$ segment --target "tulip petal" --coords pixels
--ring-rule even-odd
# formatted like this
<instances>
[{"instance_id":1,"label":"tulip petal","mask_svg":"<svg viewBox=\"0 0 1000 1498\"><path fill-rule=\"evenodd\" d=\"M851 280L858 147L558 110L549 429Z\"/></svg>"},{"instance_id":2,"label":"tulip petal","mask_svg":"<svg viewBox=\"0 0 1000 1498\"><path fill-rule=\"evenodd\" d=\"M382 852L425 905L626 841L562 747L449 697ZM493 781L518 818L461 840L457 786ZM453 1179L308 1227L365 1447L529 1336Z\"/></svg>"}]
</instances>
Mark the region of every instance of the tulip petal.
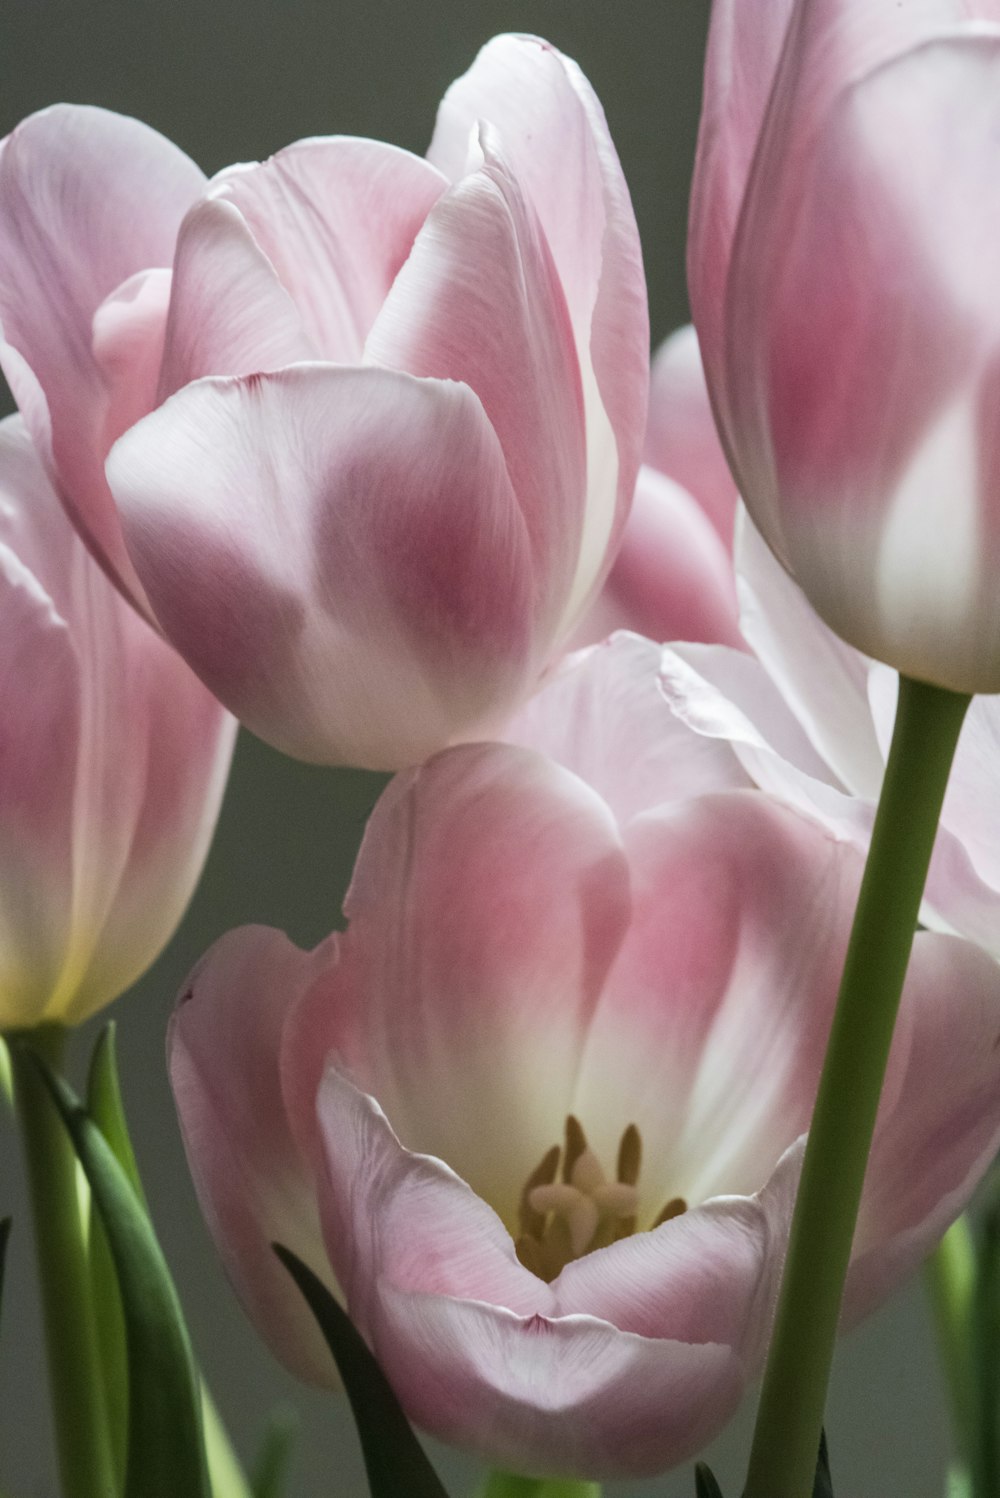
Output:
<instances>
[{"instance_id":1,"label":"tulip petal","mask_svg":"<svg viewBox=\"0 0 1000 1498\"><path fill-rule=\"evenodd\" d=\"M743 646L737 616L735 579L731 553L698 502L674 481L644 465L640 470L632 508L617 556L598 602L585 618L577 637L581 645L603 637L614 628L629 628L656 641L685 640Z\"/></svg>"},{"instance_id":2,"label":"tulip petal","mask_svg":"<svg viewBox=\"0 0 1000 1498\"><path fill-rule=\"evenodd\" d=\"M600 557L613 552L631 501L642 446L648 386L648 316L640 246L628 192L599 102L577 66L549 45L531 36L505 35L488 42L466 74L451 85L441 104L428 157L454 182L464 176L481 119L495 126L505 157L537 211L565 295L577 345L586 415L588 499L573 611L583 606L589 589L600 582Z\"/></svg>"},{"instance_id":3,"label":"tulip petal","mask_svg":"<svg viewBox=\"0 0 1000 1498\"><path fill-rule=\"evenodd\" d=\"M128 591L141 600L142 594L122 542L117 518L103 476L103 457L97 440L103 426L104 386L92 352L91 325L95 311L115 288L142 269L170 266L180 218L204 187L202 173L180 150L140 122L94 108L59 105L28 118L5 140L0 158L0 315L5 343L3 362L19 400L29 370L27 411L40 449L49 452L63 497L98 556ZM51 428L47 430L37 391L43 395Z\"/></svg>"},{"instance_id":4,"label":"tulip petal","mask_svg":"<svg viewBox=\"0 0 1000 1498\"><path fill-rule=\"evenodd\" d=\"M250 1317L278 1355L297 1375L311 1382L330 1383L333 1376L327 1349L298 1291L272 1252L271 1242L282 1241L334 1289L321 1234L313 1184L287 1124L281 1090L279 1055L285 1020L299 996L333 959L333 938L310 954L300 951L280 933L260 926L230 931L201 960L188 979L171 1023L168 1047L170 1074L189 1163L203 1212L227 1271Z\"/></svg>"},{"instance_id":5,"label":"tulip petal","mask_svg":"<svg viewBox=\"0 0 1000 1498\"><path fill-rule=\"evenodd\" d=\"M745 787L752 783L728 744L694 732L672 711L658 684L661 652L651 641L622 632L603 643L571 657L510 720L503 734L508 741L542 753L573 772L602 797L621 825L656 806L711 792Z\"/></svg>"},{"instance_id":6,"label":"tulip petal","mask_svg":"<svg viewBox=\"0 0 1000 1498\"><path fill-rule=\"evenodd\" d=\"M642 1167L640 1214L651 1220L664 1203L677 1196L695 1205L720 1192L750 1194L761 1189L782 1154L808 1125L836 997L863 860L859 850L832 838L825 829L753 792L731 792L637 818L625 833L632 877L633 920L590 1027L573 1105L599 1158L611 1162L624 1128L635 1123L646 1145Z\"/></svg>"},{"instance_id":7,"label":"tulip petal","mask_svg":"<svg viewBox=\"0 0 1000 1498\"><path fill-rule=\"evenodd\" d=\"M178 236L170 308L157 404L188 382L206 375L245 375L316 357L316 348L307 335L297 309L235 206L224 198L210 198L196 205L184 220Z\"/></svg>"},{"instance_id":8,"label":"tulip petal","mask_svg":"<svg viewBox=\"0 0 1000 1498\"><path fill-rule=\"evenodd\" d=\"M71 565L69 554L80 544L64 519L20 418L12 417L0 422L0 680L9 710L4 713L0 738L0 998L0 1029L38 1024L58 983L71 918L72 838L66 823L76 775L76 748L82 711L81 670L73 639L58 606L31 566L36 552L48 553L49 572Z\"/></svg>"},{"instance_id":9,"label":"tulip petal","mask_svg":"<svg viewBox=\"0 0 1000 1498\"><path fill-rule=\"evenodd\" d=\"M236 726L178 657L113 590L67 520L19 418L0 424L0 603L7 617L4 677L18 712L8 715L0 759L4 784L2 830L4 956L11 964L3 985L3 1007L12 1024L38 1023L47 1018L75 1024L117 996L152 962L176 926L200 872L218 813Z\"/></svg>"},{"instance_id":10,"label":"tulip petal","mask_svg":"<svg viewBox=\"0 0 1000 1498\"><path fill-rule=\"evenodd\" d=\"M722 380L726 291L732 245L755 150L790 21L797 7L796 0L774 0L751 9L739 0L714 0L711 13L690 213L687 260L689 294L709 382L717 401L724 388Z\"/></svg>"},{"instance_id":11,"label":"tulip petal","mask_svg":"<svg viewBox=\"0 0 1000 1498\"><path fill-rule=\"evenodd\" d=\"M342 943L342 966L325 994L318 988L296 1016L289 1042L289 1096L314 1097L322 1057L334 1047L359 1086L377 1096L405 1146L446 1159L514 1228L524 1181L553 1143L561 1140L585 1028L628 918L628 883L617 828L602 801L570 773L530 752L509 746L481 745L450 750L418 770L396 777L371 817L345 908L350 924Z\"/></svg>"},{"instance_id":12,"label":"tulip petal","mask_svg":"<svg viewBox=\"0 0 1000 1498\"><path fill-rule=\"evenodd\" d=\"M742 1389L742 1368L730 1348L641 1339L588 1316L556 1317L553 1290L517 1263L509 1236L491 1210L440 1161L403 1151L377 1105L331 1069L321 1088L319 1106L328 1173L320 1188L330 1258L348 1290L349 1307L411 1419L440 1437L477 1449L494 1463L515 1470L596 1476L650 1471L692 1450L730 1414Z\"/></svg>"},{"instance_id":13,"label":"tulip petal","mask_svg":"<svg viewBox=\"0 0 1000 1498\"><path fill-rule=\"evenodd\" d=\"M533 550L541 629L558 634L577 568L586 484L584 418L578 365L564 299L537 216L495 143L484 130L482 169L463 178L434 206L367 339L365 360L423 377L460 380L475 390L499 439Z\"/></svg>"},{"instance_id":14,"label":"tulip petal","mask_svg":"<svg viewBox=\"0 0 1000 1498\"><path fill-rule=\"evenodd\" d=\"M429 211L447 185L442 175L423 159L383 142L345 137L306 139L287 147L262 164L230 168L212 180L211 197L237 209L300 315L315 356L341 363L358 362L371 327Z\"/></svg>"},{"instance_id":15,"label":"tulip petal","mask_svg":"<svg viewBox=\"0 0 1000 1498\"><path fill-rule=\"evenodd\" d=\"M885 761L873 727L868 695L871 662L840 639L822 621L796 584L776 559L745 510L740 509L736 546L741 630L832 775L853 794L877 801Z\"/></svg>"},{"instance_id":16,"label":"tulip petal","mask_svg":"<svg viewBox=\"0 0 1000 1498\"><path fill-rule=\"evenodd\" d=\"M913 1033L901 1092L891 1109L883 1105L874 1140L854 1246L854 1260L847 1285L844 1316L849 1323L859 1319L911 1273L962 1209L1000 1145L1000 969L984 952L953 937L918 932L903 1001Z\"/></svg>"},{"instance_id":17,"label":"tulip petal","mask_svg":"<svg viewBox=\"0 0 1000 1498\"><path fill-rule=\"evenodd\" d=\"M731 553L738 493L722 448L711 409L696 330L690 325L674 332L657 350L651 366L649 411L643 461L673 480L694 497L712 523L727 553Z\"/></svg>"},{"instance_id":18,"label":"tulip petal","mask_svg":"<svg viewBox=\"0 0 1000 1498\"><path fill-rule=\"evenodd\" d=\"M214 692L262 737L300 758L389 768L420 760L518 698L537 669L531 633L531 571L524 529L498 444L476 397L464 386L371 369L301 366L239 381L204 380L179 392L116 444L107 467L134 557L166 635Z\"/></svg>"}]
</instances>

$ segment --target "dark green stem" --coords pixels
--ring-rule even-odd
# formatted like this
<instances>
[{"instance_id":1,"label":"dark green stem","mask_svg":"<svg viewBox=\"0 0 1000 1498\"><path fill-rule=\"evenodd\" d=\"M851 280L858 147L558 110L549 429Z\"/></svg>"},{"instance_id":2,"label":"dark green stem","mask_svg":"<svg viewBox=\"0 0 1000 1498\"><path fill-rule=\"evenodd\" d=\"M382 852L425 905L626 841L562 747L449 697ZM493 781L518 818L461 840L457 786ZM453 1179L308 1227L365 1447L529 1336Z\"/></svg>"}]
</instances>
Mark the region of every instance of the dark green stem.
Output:
<instances>
[{"instance_id":1,"label":"dark green stem","mask_svg":"<svg viewBox=\"0 0 1000 1498\"><path fill-rule=\"evenodd\" d=\"M24 1147L34 1221L36 1249L48 1359L51 1396L64 1498L115 1498L115 1479L102 1395L95 1326L92 1313L85 1224L79 1196L76 1155L29 1052L36 1051L56 1070L63 1055L66 1031L52 1024L9 1038L16 1106Z\"/></svg>"},{"instance_id":2,"label":"dark green stem","mask_svg":"<svg viewBox=\"0 0 1000 1498\"><path fill-rule=\"evenodd\" d=\"M841 1301L883 1079L946 784L969 698L905 678L901 680L895 729L806 1150L750 1460L745 1498L810 1498Z\"/></svg>"},{"instance_id":3,"label":"dark green stem","mask_svg":"<svg viewBox=\"0 0 1000 1498\"><path fill-rule=\"evenodd\" d=\"M954 1448L956 1453L955 1470L965 1474L967 1480L974 1464L973 1458L976 1445L976 1397L975 1352L972 1337L972 1305L977 1275L975 1247L969 1221L963 1216L954 1223L925 1265L924 1277L933 1317L944 1379L950 1403Z\"/></svg>"}]
</instances>

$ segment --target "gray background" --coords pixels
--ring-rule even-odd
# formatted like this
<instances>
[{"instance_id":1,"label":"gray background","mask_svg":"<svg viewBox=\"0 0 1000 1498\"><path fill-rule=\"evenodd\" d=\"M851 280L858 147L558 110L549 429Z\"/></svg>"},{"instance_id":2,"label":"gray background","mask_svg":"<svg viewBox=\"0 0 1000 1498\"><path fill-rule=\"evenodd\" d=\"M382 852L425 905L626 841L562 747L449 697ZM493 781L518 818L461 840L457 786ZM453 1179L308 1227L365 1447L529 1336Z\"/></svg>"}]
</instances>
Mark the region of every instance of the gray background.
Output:
<instances>
[{"instance_id":1,"label":"gray background","mask_svg":"<svg viewBox=\"0 0 1000 1498\"><path fill-rule=\"evenodd\" d=\"M33 109L64 98L136 114L179 143L209 172L235 160L259 159L299 136L338 132L377 136L421 152L429 139L437 100L486 39L499 30L530 30L543 34L579 61L602 98L635 200L648 268L654 341L686 319L683 261L686 203L696 126L707 0L530 0L445 0L351 4L336 0L7 0L0 15L0 135ZM267 1411L282 1401L296 1404L302 1421L292 1489L296 1495L362 1495L366 1486L344 1401L297 1388L256 1340L223 1279L193 1200L164 1073L162 1036L171 1004L190 965L213 938L234 924L261 920L284 928L301 944L313 944L333 925L364 819L381 783L378 777L297 766L243 735L212 855L193 906L171 946L133 993L115 1006L134 1137L160 1232L189 1316L197 1351L243 1454L249 1457ZM837 1370L829 1423L838 1498L939 1498L943 1485L945 1434L941 1395L920 1289L914 1286L844 1345ZM13 1498L55 1494L28 1233L16 1141L5 1117L0 1120L0 1210L16 1216L0 1355L0 1476ZM737 1493L749 1430L747 1409L710 1453L730 1493ZM469 1459L433 1448L455 1498L474 1491L479 1469ZM693 1494L690 1470L650 1484L611 1486L614 1493Z\"/></svg>"}]
</instances>

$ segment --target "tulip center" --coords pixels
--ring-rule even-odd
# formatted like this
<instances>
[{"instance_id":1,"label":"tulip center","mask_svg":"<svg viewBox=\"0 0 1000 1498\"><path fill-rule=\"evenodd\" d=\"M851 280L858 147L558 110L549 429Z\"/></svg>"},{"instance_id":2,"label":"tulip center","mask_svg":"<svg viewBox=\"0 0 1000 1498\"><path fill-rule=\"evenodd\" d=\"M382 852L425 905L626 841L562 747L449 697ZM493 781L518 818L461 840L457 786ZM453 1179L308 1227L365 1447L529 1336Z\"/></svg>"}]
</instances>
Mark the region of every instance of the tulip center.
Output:
<instances>
[{"instance_id":1,"label":"tulip center","mask_svg":"<svg viewBox=\"0 0 1000 1498\"><path fill-rule=\"evenodd\" d=\"M529 1176L522 1191L519 1212L519 1233L514 1244L520 1263L547 1283L555 1279L567 1263L633 1234L637 1229L639 1200L638 1181L643 1150L638 1128L630 1123L621 1136L614 1179L608 1179L578 1120L571 1114L566 1119L564 1144L552 1146ZM654 1228L687 1210L684 1198L676 1197L669 1200L648 1226Z\"/></svg>"}]
</instances>

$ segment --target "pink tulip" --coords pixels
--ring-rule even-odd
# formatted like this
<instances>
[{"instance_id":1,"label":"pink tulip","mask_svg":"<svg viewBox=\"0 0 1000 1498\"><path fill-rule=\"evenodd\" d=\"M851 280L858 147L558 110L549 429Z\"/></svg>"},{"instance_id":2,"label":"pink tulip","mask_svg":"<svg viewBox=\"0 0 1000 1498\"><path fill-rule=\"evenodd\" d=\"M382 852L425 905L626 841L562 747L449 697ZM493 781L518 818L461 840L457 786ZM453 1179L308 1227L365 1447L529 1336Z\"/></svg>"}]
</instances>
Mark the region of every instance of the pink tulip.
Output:
<instances>
[{"instance_id":1,"label":"pink tulip","mask_svg":"<svg viewBox=\"0 0 1000 1498\"><path fill-rule=\"evenodd\" d=\"M741 602L740 629L755 658L728 648L676 645L662 654L661 683L679 722L721 748L726 745L756 784L865 850L869 841L895 714L897 673L846 645L821 621L800 589L777 562L745 513L737 525L736 565ZM929 874L922 917L926 925L960 933L1000 957L1000 793L996 776L1000 745L1000 699L993 695L974 698L959 742Z\"/></svg>"},{"instance_id":2,"label":"pink tulip","mask_svg":"<svg viewBox=\"0 0 1000 1498\"><path fill-rule=\"evenodd\" d=\"M494 39L444 97L427 160L378 142L337 137L299 141L261 165L229 168L208 184L175 149L134 122L90 110L57 110L29 118L8 140L0 157L0 306L12 383L75 518L111 571L223 702L265 739L302 758L395 768L484 729L531 691L602 582L628 512L638 466L648 386L648 322L638 237L625 183L597 99L575 65L541 40L510 36Z\"/></svg>"},{"instance_id":3,"label":"pink tulip","mask_svg":"<svg viewBox=\"0 0 1000 1498\"><path fill-rule=\"evenodd\" d=\"M174 930L200 873L220 804L236 726L172 650L118 597L66 519L19 417L0 422L0 601L4 708L0 721L0 1031L52 1021L74 1025L117 996L148 967Z\"/></svg>"},{"instance_id":4,"label":"pink tulip","mask_svg":"<svg viewBox=\"0 0 1000 1498\"><path fill-rule=\"evenodd\" d=\"M714 408L741 492L764 538L827 623L854 646L918 679L961 692L1000 691L1000 534L997 523L1000 302L993 266L1000 229L994 146L1000 126L1000 4L993 0L780 0L760 6L714 0L689 237L689 283Z\"/></svg>"},{"instance_id":5,"label":"pink tulip","mask_svg":"<svg viewBox=\"0 0 1000 1498\"><path fill-rule=\"evenodd\" d=\"M279 1355L300 1374L333 1380L296 1293L268 1246L285 1241L340 1292L415 1423L512 1471L598 1478L655 1472L695 1451L723 1425L762 1362L808 1120L862 863L860 852L746 785L730 748L688 733L657 690L658 648L622 635L567 664L509 730L514 743L459 746L394 779L373 813L346 906L349 930L308 955L263 927L230 932L195 969L172 1027L171 1072L192 1169L207 1218L246 1308ZM850 1321L885 1295L958 1213L1000 1141L1000 970L984 953L952 936L918 935L859 1225L846 1314Z\"/></svg>"},{"instance_id":6,"label":"pink tulip","mask_svg":"<svg viewBox=\"0 0 1000 1498\"><path fill-rule=\"evenodd\" d=\"M649 408L644 454L632 506L617 556L602 591L573 637L578 646L597 642L618 629L630 629L657 641L682 640L740 645L732 551L737 492L716 433L694 328L677 330L659 349L652 363Z\"/></svg>"}]
</instances>

